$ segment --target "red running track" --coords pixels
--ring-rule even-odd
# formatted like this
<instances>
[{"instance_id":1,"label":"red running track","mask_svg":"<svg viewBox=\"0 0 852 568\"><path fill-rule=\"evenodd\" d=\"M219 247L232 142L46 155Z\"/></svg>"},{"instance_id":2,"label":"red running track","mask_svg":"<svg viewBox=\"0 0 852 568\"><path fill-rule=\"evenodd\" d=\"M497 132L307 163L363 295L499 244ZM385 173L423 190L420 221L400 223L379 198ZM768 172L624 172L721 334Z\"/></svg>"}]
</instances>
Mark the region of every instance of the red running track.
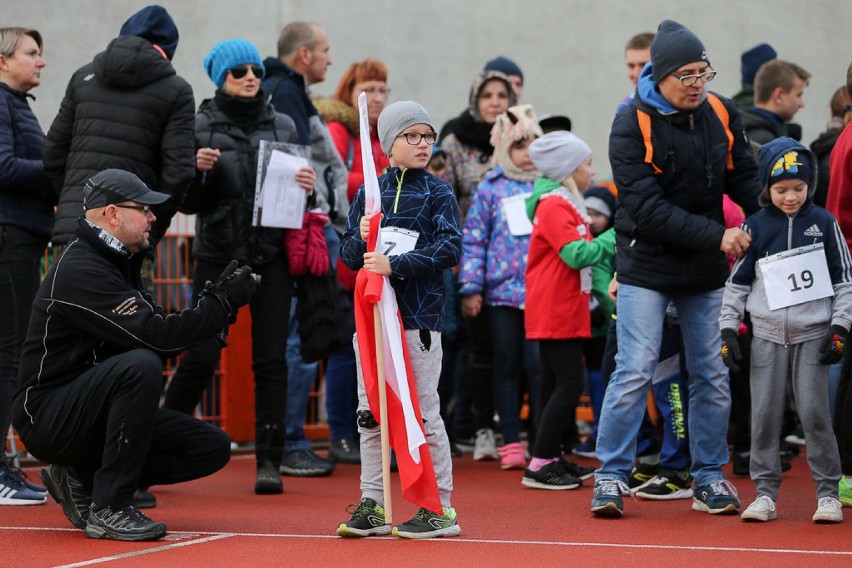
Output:
<instances>
[{"instance_id":1,"label":"red running track","mask_svg":"<svg viewBox=\"0 0 852 568\"><path fill-rule=\"evenodd\" d=\"M237 454L225 469L209 478L175 486L153 488L160 505L147 513L156 520L166 522L169 532L163 540L144 544L89 539L67 522L59 507L49 498L47 505L22 507L0 506L0 565L14 567L80 566L178 566L182 568L250 566L407 566L515 566L681 566L818 567L852 566L852 509L845 509L848 519L844 525L816 525L810 520L817 503L804 455L793 460L793 469L785 474L778 504L778 520L767 523L743 523L738 516L713 516L691 511L691 500L660 502L625 499L625 517L619 520L597 519L590 516L591 480L578 490L558 492L523 488L520 471L501 471L497 462L474 462L468 454L454 460L456 489L453 503L463 530L460 537L415 542L386 537L354 540L335 537L336 526L347 518L346 505L358 501L358 466L342 465L328 478L284 478L285 494L273 496L254 496L254 456ZM754 485L748 478L732 477L744 507L755 497ZM414 514L416 507L401 500L395 478L395 522L402 522ZM592 460L577 460L585 465L597 465ZM38 480L36 469L29 469L30 476Z\"/></svg>"}]
</instances>

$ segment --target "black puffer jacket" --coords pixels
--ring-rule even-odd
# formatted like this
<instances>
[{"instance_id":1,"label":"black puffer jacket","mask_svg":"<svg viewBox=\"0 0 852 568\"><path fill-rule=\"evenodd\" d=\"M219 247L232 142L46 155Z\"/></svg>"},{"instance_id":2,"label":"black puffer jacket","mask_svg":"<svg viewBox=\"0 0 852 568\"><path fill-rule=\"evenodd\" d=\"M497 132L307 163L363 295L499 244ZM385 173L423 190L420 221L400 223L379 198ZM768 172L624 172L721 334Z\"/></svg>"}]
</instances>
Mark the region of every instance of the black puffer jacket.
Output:
<instances>
[{"instance_id":1,"label":"black puffer jacket","mask_svg":"<svg viewBox=\"0 0 852 568\"><path fill-rule=\"evenodd\" d=\"M734 136L733 155L734 171L726 171L727 137L723 125L707 100L692 112L662 113L638 94L632 102L615 117L610 137L609 155L620 204L616 217L618 282L669 293L695 293L723 287L728 273L727 259L719 249L725 229L722 202L722 194L727 194L748 213L758 210L757 198L760 192L756 163L736 108L730 100L720 97L730 115L729 127ZM658 176L645 160L646 151L637 116L637 107L650 115L654 163L663 171Z\"/></svg>"},{"instance_id":2,"label":"black puffer jacket","mask_svg":"<svg viewBox=\"0 0 852 568\"><path fill-rule=\"evenodd\" d=\"M14 90L4 83L0 83L0 225L12 225L28 231L45 239L49 238L53 224L53 193L41 159L44 135L38 122L27 102L25 93Z\"/></svg>"},{"instance_id":3,"label":"black puffer jacket","mask_svg":"<svg viewBox=\"0 0 852 568\"><path fill-rule=\"evenodd\" d=\"M49 131L45 142L44 163L58 194L59 204L52 242L66 243L73 238L77 218L82 214L82 189L89 176L108 168L117 168L133 172L152 189L173 195L173 199L155 209L158 218L151 235L153 244L161 239L195 172L194 120L195 105L191 86L176 74L172 65L146 40L132 35L113 39L105 51L95 56L94 60L74 73L70 80L58 114Z\"/></svg>"},{"instance_id":4,"label":"black puffer jacket","mask_svg":"<svg viewBox=\"0 0 852 568\"><path fill-rule=\"evenodd\" d=\"M263 140L296 143L298 139L295 125L292 119L275 111L272 105L264 102L262 92L256 99L245 104L256 105L258 110L255 118L242 128L234 118L224 112L220 105L236 105L235 99L218 92L215 99L208 99L201 103L196 120L196 143L199 148L208 147L219 149L221 153L213 168L205 175L198 175L188 191L182 209L185 213L197 213L196 232L192 247L193 258L226 264L233 258L255 267L284 257L284 229L252 227L252 218L255 194L259 143Z\"/></svg>"}]
</instances>

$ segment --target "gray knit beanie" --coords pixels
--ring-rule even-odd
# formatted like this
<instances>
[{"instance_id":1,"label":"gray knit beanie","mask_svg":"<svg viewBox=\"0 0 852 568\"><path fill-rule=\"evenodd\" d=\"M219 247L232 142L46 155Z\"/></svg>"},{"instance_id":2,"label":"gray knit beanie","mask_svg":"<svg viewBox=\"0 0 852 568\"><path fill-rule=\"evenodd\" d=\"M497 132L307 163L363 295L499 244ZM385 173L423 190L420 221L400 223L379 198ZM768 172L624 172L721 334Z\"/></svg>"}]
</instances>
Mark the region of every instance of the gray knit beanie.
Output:
<instances>
[{"instance_id":1,"label":"gray knit beanie","mask_svg":"<svg viewBox=\"0 0 852 568\"><path fill-rule=\"evenodd\" d=\"M582 140L572 133L564 131L555 131L546 134L532 142L529 147L529 155L536 167L544 177L560 183L571 175L592 153L591 148Z\"/></svg>"},{"instance_id":2,"label":"gray knit beanie","mask_svg":"<svg viewBox=\"0 0 852 568\"><path fill-rule=\"evenodd\" d=\"M397 136L406 129L415 124L426 124L435 131L431 117L424 107L415 101L398 101L387 106L379 115L377 129L381 147L386 156L390 156L392 147Z\"/></svg>"},{"instance_id":3,"label":"gray knit beanie","mask_svg":"<svg viewBox=\"0 0 852 568\"><path fill-rule=\"evenodd\" d=\"M700 39L690 30L677 22L667 19L660 24L652 43L650 51L652 67L652 74L654 82L658 84L670 74L685 65L699 61L705 61L709 62L706 50Z\"/></svg>"}]
</instances>

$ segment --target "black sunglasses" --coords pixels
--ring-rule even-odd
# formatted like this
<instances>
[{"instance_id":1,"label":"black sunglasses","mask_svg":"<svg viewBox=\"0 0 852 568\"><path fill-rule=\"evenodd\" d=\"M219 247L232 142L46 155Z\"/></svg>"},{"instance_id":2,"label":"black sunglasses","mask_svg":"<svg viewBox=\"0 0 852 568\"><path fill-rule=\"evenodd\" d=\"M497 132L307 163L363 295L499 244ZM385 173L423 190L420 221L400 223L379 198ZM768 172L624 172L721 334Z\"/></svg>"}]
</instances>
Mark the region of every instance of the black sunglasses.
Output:
<instances>
[{"instance_id":1,"label":"black sunglasses","mask_svg":"<svg viewBox=\"0 0 852 568\"><path fill-rule=\"evenodd\" d=\"M259 79L262 78L264 70L261 66L255 65L241 65L230 69L229 72L234 79L241 79L245 76L250 68L255 77Z\"/></svg>"}]
</instances>

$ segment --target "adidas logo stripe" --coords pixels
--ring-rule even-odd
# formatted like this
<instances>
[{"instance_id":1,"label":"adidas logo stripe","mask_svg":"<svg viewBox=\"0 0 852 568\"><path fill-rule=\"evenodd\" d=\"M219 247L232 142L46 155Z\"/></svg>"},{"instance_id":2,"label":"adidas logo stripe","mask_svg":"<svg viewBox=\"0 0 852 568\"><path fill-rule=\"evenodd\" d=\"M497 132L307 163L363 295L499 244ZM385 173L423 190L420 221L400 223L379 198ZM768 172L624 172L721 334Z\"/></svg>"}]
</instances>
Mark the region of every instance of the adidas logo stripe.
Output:
<instances>
[{"instance_id":1,"label":"adidas logo stripe","mask_svg":"<svg viewBox=\"0 0 852 568\"><path fill-rule=\"evenodd\" d=\"M816 224L815 224L810 227L804 231L804 236L813 237L822 237L823 233Z\"/></svg>"}]
</instances>

